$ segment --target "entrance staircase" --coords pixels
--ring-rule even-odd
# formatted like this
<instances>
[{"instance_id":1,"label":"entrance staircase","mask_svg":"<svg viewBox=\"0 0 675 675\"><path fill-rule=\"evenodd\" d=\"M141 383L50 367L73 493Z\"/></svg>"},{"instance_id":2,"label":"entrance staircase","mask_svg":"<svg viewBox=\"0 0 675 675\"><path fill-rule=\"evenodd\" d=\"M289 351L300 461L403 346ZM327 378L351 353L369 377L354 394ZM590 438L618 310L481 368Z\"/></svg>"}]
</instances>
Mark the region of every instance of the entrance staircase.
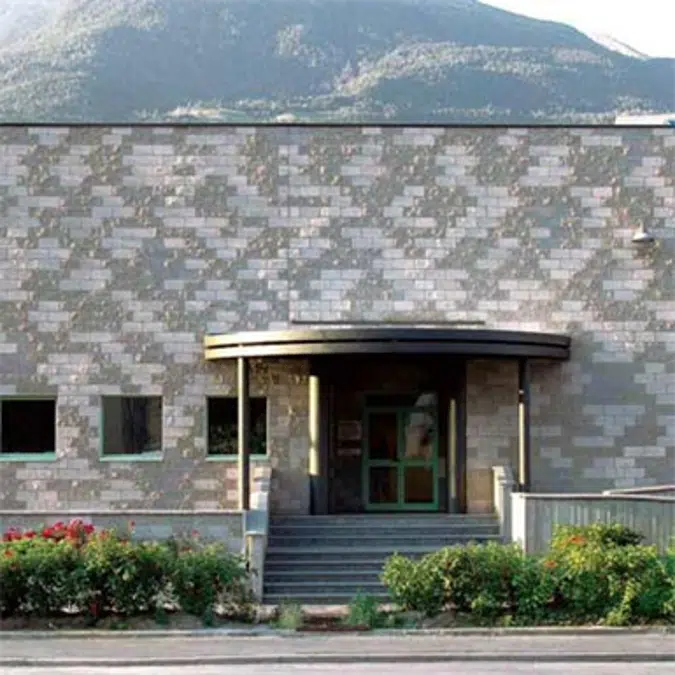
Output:
<instances>
[{"instance_id":1,"label":"entrance staircase","mask_svg":"<svg viewBox=\"0 0 675 675\"><path fill-rule=\"evenodd\" d=\"M500 541L499 526L496 516L439 514L421 515L367 515L312 516L277 516L271 518L265 566L263 600L267 606L288 603L307 605L346 605L359 593L370 595L384 603L387 599L386 591L379 578L385 559L395 552L410 556L418 557L450 545L473 542Z\"/></svg>"}]
</instances>

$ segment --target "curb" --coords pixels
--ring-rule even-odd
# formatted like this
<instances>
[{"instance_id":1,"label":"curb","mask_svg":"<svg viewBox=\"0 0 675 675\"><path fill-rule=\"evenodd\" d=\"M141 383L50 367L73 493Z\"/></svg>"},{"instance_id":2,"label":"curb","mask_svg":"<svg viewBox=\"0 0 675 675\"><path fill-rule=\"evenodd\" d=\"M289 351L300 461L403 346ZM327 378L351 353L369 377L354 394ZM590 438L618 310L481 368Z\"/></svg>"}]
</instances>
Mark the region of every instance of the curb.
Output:
<instances>
[{"instance_id":1,"label":"curb","mask_svg":"<svg viewBox=\"0 0 675 675\"><path fill-rule=\"evenodd\" d=\"M389 664L400 663L501 662L524 663L636 663L675 663L675 654L621 653L612 652L572 653L553 654L549 652L530 653L512 652L486 654L474 652L455 652L445 653L436 652L413 654L381 654L375 655L361 654L351 655L323 653L313 654L295 654L242 657L233 656L213 657L192 657L129 659L7 659L0 659L0 667L66 668L85 667L113 667L216 666L237 665L242 666L265 665L340 664Z\"/></svg>"},{"instance_id":2,"label":"curb","mask_svg":"<svg viewBox=\"0 0 675 675\"><path fill-rule=\"evenodd\" d=\"M378 629L370 631L338 632L316 632L262 628L226 628L177 630L63 630L41 631L14 630L0 631L0 639L17 639L22 640L45 639L68 639L95 638L116 639L169 638L182 637L199 638L230 637L247 638L264 637L313 639L340 636L360 637L366 639L370 637L423 636L473 637L564 636L573 637L635 635L675 635L675 626L627 627L600 627L535 627L513 628L442 628L420 629Z\"/></svg>"},{"instance_id":3,"label":"curb","mask_svg":"<svg viewBox=\"0 0 675 675\"><path fill-rule=\"evenodd\" d=\"M17 630L0 631L0 640L49 640L93 638L102 639L185 638L193 638L204 639L218 637L257 638L258 637L283 637L296 635L295 631L290 631L257 629L205 629L147 630L65 630L39 631Z\"/></svg>"}]
</instances>

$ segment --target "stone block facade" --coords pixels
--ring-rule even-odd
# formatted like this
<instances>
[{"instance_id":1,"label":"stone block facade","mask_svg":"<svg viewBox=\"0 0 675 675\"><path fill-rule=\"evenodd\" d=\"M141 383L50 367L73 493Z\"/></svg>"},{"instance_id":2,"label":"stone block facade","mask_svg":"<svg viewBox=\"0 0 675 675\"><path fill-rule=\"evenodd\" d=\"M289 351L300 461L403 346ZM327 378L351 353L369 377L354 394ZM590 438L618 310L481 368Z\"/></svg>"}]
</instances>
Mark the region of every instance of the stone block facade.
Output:
<instances>
[{"instance_id":1,"label":"stone block facade","mask_svg":"<svg viewBox=\"0 0 675 675\"><path fill-rule=\"evenodd\" d=\"M73 512L64 513L42 512L0 513L0 531L4 532L11 528L40 530L43 526L51 526L60 521L68 523L70 519L79 518L84 522L93 524L98 530L113 530L139 540L165 540L173 538L179 539L197 537L206 541L217 541L226 545L230 552L239 555L243 552L244 538L243 516L240 512L206 511L188 512L181 510L138 511L130 510L112 512L108 511L83 513Z\"/></svg>"},{"instance_id":2,"label":"stone block facade","mask_svg":"<svg viewBox=\"0 0 675 675\"><path fill-rule=\"evenodd\" d=\"M202 345L205 333L290 327L296 322L483 322L491 328L568 332L574 340L570 362L533 366L533 490L575 492L674 482L675 474L675 130L666 128L490 128L235 126L142 126L0 126L0 397L57 396L57 449L52 462L15 461L0 455L1 509L232 509L236 503L236 463L206 460L205 396L234 393L234 363L205 364ZM307 475L307 363L282 361L255 366L251 393L268 395L272 510L306 512L309 502ZM467 364L468 472L485 472L493 461L514 458L516 438L516 369L509 362L474 362ZM102 461L100 454L101 396L118 394L163 396L164 440L158 461ZM630 242L635 226L643 223L657 242L639 247ZM473 500L484 503L479 479Z\"/></svg>"}]
</instances>

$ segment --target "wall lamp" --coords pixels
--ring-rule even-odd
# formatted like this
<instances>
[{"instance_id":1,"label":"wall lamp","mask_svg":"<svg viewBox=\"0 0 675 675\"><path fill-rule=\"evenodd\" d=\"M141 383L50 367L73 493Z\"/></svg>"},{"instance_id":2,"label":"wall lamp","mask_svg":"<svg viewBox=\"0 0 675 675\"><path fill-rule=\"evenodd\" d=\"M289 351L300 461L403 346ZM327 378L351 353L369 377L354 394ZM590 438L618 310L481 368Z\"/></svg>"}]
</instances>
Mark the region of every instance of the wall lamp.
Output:
<instances>
[{"instance_id":1,"label":"wall lamp","mask_svg":"<svg viewBox=\"0 0 675 675\"><path fill-rule=\"evenodd\" d=\"M655 238L650 232L646 230L644 224L640 224L636 229L632 237L632 243L637 245L650 244L654 242Z\"/></svg>"}]
</instances>

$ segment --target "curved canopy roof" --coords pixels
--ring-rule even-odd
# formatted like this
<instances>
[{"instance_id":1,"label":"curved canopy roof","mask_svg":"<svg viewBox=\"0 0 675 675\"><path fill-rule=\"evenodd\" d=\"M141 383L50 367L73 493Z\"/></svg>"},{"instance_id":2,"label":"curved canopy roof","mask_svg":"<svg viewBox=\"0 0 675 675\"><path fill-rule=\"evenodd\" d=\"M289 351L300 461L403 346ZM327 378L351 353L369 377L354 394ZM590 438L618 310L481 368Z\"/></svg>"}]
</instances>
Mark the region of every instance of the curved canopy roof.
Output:
<instances>
[{"instance_id":1,"label":"curved canopy roof","mask_svg":"<svg viewBox=\"0 0 675 675\"><path fill-rule=\"evenodd\" d=\"M302 328L277 331L252 331L207 336L204 342L206 360L214 360L247 357L292 357L338 355L400 354L442 354L463 356L537 358L564 360L569 358L571 339L568 335L545 333L486 329L410 327L391 327L345 328Z\"/></svg>"}]
</instances>

